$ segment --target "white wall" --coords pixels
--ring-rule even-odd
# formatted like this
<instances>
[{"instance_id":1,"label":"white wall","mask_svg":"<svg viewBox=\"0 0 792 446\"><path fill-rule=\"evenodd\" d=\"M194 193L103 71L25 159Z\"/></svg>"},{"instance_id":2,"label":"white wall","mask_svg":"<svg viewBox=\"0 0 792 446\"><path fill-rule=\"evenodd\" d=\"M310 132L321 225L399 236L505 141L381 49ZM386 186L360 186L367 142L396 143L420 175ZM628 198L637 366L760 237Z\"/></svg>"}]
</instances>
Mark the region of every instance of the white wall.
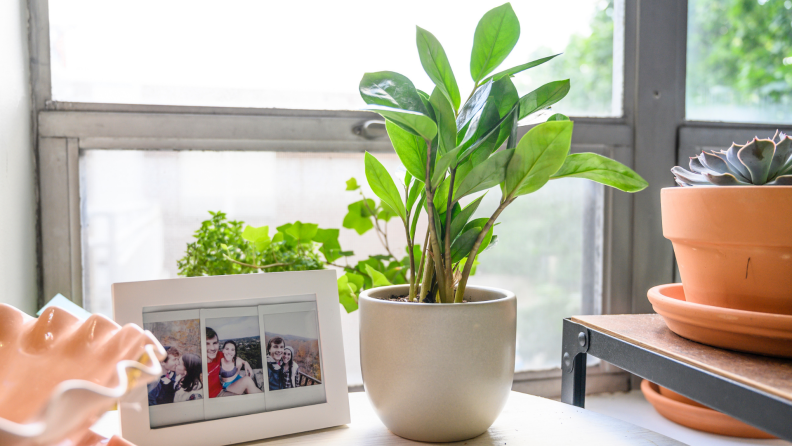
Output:
<instances>
[{"instance_id":1,"label":"white wall","mask_svg":"<svg viewBox=\"0 0 792 446\"><path fill-rule=\"evenodd\" d=\"M36 277L36 212L34 166L34 155L32 141L31 112L32 108L29 76L27 22L27 8L25 0L2 0L0 4L0 74L0 302L12 305L31 314L36 311L37 290Z\"/></svg>"}]
</instances>

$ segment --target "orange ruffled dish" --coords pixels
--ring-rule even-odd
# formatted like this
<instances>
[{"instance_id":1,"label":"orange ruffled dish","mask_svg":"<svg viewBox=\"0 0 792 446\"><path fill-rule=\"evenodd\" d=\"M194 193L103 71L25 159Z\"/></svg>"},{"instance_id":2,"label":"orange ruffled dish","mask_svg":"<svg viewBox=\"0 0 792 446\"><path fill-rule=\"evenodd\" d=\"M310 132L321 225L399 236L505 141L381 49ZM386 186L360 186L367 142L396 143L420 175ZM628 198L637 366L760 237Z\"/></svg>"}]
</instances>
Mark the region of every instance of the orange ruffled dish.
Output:
<instances>
[{"instance_id":1,"label":"orange ruffled dish","mask_svg":"<svg viewBox=\"0 0 792 446\"><path fill-rule=\"evenodd\" d=\"M748 311L698 304L686 301L682 284L675 283L653 287L648 292L648 298L656 312L661 315L671 331L685 338L715 347L779 357L792 358L792 315L774 314Z\"/></svg>"},{"instance_id":2,"label":"orange ruffled dish","mask_svg":"<svg viewBox=\"0 0 792 446\"><path fill-rule=\"evenodd\" d=\"M162 371L159 361L165 357L165 350L150 333L133 324L122 327L104 316L94 314L83 323L75 316L60 308L50 306L37 320L9 305L0 304L0 432L0 444L7 446L52 445L63 446L130 445L116 436L109 441L89 431L89 427L124 394L134 387L156 380Z\"/></svg>"}]
</instances>

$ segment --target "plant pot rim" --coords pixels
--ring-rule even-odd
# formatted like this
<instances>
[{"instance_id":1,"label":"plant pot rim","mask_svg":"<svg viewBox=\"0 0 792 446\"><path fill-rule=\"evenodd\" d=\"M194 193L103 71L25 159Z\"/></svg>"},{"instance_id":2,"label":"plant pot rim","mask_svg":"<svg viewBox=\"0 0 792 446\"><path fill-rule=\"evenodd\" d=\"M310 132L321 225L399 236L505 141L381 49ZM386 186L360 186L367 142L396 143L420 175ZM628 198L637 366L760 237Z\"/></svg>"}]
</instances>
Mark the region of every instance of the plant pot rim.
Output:
<instances>
[{"instance_id":1,"label":"plant pot rim","mask_svg":"<svg viewBox=\"0 0 792 446\"><path fill-rule=\"evenodd\" d=\"M404 288L409 289L409 284L401 284L367 289L360 293L359 300L364 300L380 304L393 305L404 305L424 307L435 307L450 308L454 307L461 308L470 308L471 305L482 305L498 303L516 298L515 294L508 290L492 287L476 285L468 285L465 289L496 293L502 296L498 298L484 301L474 302L465 302L464 305L444 304L416 302L406 302L392 301L369 297L370 292L384 292L387 290L395 290Z\"/></svg>"},{"instance_id":2,"label":"plant pot rim","mask_svg":"<svg viewBox=\"0 0 792 446\"><path fill-rule=\"evenodd\" d=\"M752 185L728 185L724 186L716 185L702 185L689 187L673 186L661 188L661 191L682 190L691 191L689 190L703 189L710 190L714 189L735 190L755 190L759 189L772 190L780 190L787 189L792 191L792 186L788 185Z\"/></svg>"}]
</instances>

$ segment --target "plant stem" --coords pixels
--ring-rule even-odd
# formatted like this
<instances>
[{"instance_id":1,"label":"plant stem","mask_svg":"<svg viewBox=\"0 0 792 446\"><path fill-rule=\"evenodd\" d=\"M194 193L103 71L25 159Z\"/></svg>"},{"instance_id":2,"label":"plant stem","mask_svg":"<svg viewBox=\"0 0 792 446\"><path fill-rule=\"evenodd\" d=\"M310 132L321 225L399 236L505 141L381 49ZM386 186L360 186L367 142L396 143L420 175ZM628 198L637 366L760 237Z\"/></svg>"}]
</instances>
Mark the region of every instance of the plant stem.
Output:
<instances>
[{"instance_id":1,"label":"plant stem","mask_svg":"<svg viewBox=\"0 0 792 446\"><path fill-rule=\"evenodd\" d=\"M420 264L418 268L418 276L415 284L421 283L424 275L424 266L427 260L427 252L429 237L429 231L427 230L423 247L422 255ZM426 292L422 289L421 292L424 297ZM418 216L415 217L418 218Z\"/></svg>"},{"instance_id":2,"label":"plant stem","mask_svg":"<svg viewBox=\"0 0 792 446\"><path fill-rule=\"evenodd\" d=\"M450 285L450 289L446 291L446 296L450 297L453 292L453 288L451 248L450 231L452 216L453 202L452 204L456 168L450 169L450 181L446 209L446 216L444 240L445 269L446 281L446 285Z\"/></svg>"},{"instance_id":3,"label":"plant stem","mask_svg":"<svg viewBox=\"0 0 792 446\"><path fill-rule=\"evenodd\" d=\"M426 258L425 268L423 274L420 293L418 302L423 302L427 295L430 291L431 287L432 277L434 266L432 257Z\"/></svg>"},{"instance_id":4,"label":"plant stem","mask_svg":"<svg viewBox=\"0 0 792 446\"><path fill-rule=\"evenodd\" d=\"M426 173L425 182L425 186L427 206L427 212L429 223L430 238L432 245L432 253L434 260L437 279L440 287L441 297L445 302L445 278L443 268L443 263L441 257L441 252L438 238L436 222L434 217L435 211L434 202L434 192L431 186L431 141L425 139L427 146Z\"/></svg>"},{"instance_id":5,"label":"plant stem","mask_svg":"<svg viewBox=\"0 0 792 446\"><path fill-rule=\"evenodd\" d=\"M414 251L412 242L410 237L409 226L409 214L407 214L408 219L404 221L404 225L406 234L410 264L410 274L409 281L410 289L409 293L408 300L414 300L416 295L415 292L415 266Z\"/></svg>"},{"instance_id":6,"label":"plant stem","mask_svg":"<svg viewBox=\"0 0 792 446\"><path fill-rule=\"evenodd\" d=\"M386 231L382 230L379 225L379 220L375 212L371 208L368 204L365 196L360 191L360 194L363 198L364 205L371 214L374 220L374 227L376 231L378 238L383 246L387 252L392 258L396 259L396 256L394 256L389 247L387 236L387 222L385 223Z\"/></svg>"},{"instance_id":7,"label":"plant stem","mask_svg":"<svg viewBox=\"0 0 792 446\"><path fill-rule=\"evenodd\" d=\"M479 249L486 235L494 224L496 220L501 213L510 203L514 201L514 198L506 197L487 222L478 236L469 254L466 262L458 285L456 291L454 302L459 303L463 302L467 281Z\"/></svg>"},{"instance_id":8,"label":"plant stem","mask_svg":"<svg viewBox=\"0 0 792 446\"><path fill-rule=\"evenodd\" d=\"M232 258L225 254L223 254L223 257L232 262L239 265L251 268L260 269L264 269L281 266L287 266L292 263L276 263L268 265L264 265L262 266L250 264L238 261Z\"/></svg>"}]
</instances>

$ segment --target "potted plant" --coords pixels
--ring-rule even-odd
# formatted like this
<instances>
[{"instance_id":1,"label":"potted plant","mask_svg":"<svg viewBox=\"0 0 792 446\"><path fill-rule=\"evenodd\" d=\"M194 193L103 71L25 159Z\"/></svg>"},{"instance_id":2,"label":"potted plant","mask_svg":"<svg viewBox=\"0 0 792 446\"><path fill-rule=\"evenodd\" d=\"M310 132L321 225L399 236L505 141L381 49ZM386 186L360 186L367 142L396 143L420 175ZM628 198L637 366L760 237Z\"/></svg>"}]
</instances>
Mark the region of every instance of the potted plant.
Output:
<instances>
[{"instance_id":1,"label":"potted plant","mask_svg":"<svg viewBox=\"0 0 792 446\"><path fill-rule=\"evenodd\" d=\"M477 257L493 243L493 229L501 213L517 198L538 190L551 180L572 177L587 178L631 193L644 189L648 184L627 166L593 153L569 154L574 123L559 113L531 129L518 142L517 121L548 108L563 98L569 90L569 80L551 82L521 97L511 80L513 75L551 60L553 55L492 74L511 52L519 37L520 23L508 2L485 13L475 31L470 66L474 88L464 103L443 46L431 33L418 27L416 38L421 64L435 85L430 95L417 89L406 76L389 71L364 74L359 89L368 109L383 115L392 145L407 171L401 190L382 164L372 154L365 154L365 174L372 191L401 219L408 242L409 276L408 284L366 289L359 295L361 358L364 386L379 417L392 432L409 439L435 442L464 440L484 433L504 406L513 380L516 330L516 299L512 292L494 288L467 285ZM501 199L489 218L472 218L483 198L473 195L499 186ZM422 249L416 241L416 220L425 212L429 222Z\"/></svg>"},{"instance_id":2,"label":"potted plant","mask_svg":"<svg viewBox=\"0 0 792 446\"><path fill-rule=\"evenodd\" d=\"M663 235L672 241L687 301L708 305L742 310L792 315L792 186L792 137L777 133L770 139L754 139L743 145L734 144L727 150L704 152L690 159L690 171L677 166L671 170L680 186L661 190Z\"/></svg>"}]
</instances>

